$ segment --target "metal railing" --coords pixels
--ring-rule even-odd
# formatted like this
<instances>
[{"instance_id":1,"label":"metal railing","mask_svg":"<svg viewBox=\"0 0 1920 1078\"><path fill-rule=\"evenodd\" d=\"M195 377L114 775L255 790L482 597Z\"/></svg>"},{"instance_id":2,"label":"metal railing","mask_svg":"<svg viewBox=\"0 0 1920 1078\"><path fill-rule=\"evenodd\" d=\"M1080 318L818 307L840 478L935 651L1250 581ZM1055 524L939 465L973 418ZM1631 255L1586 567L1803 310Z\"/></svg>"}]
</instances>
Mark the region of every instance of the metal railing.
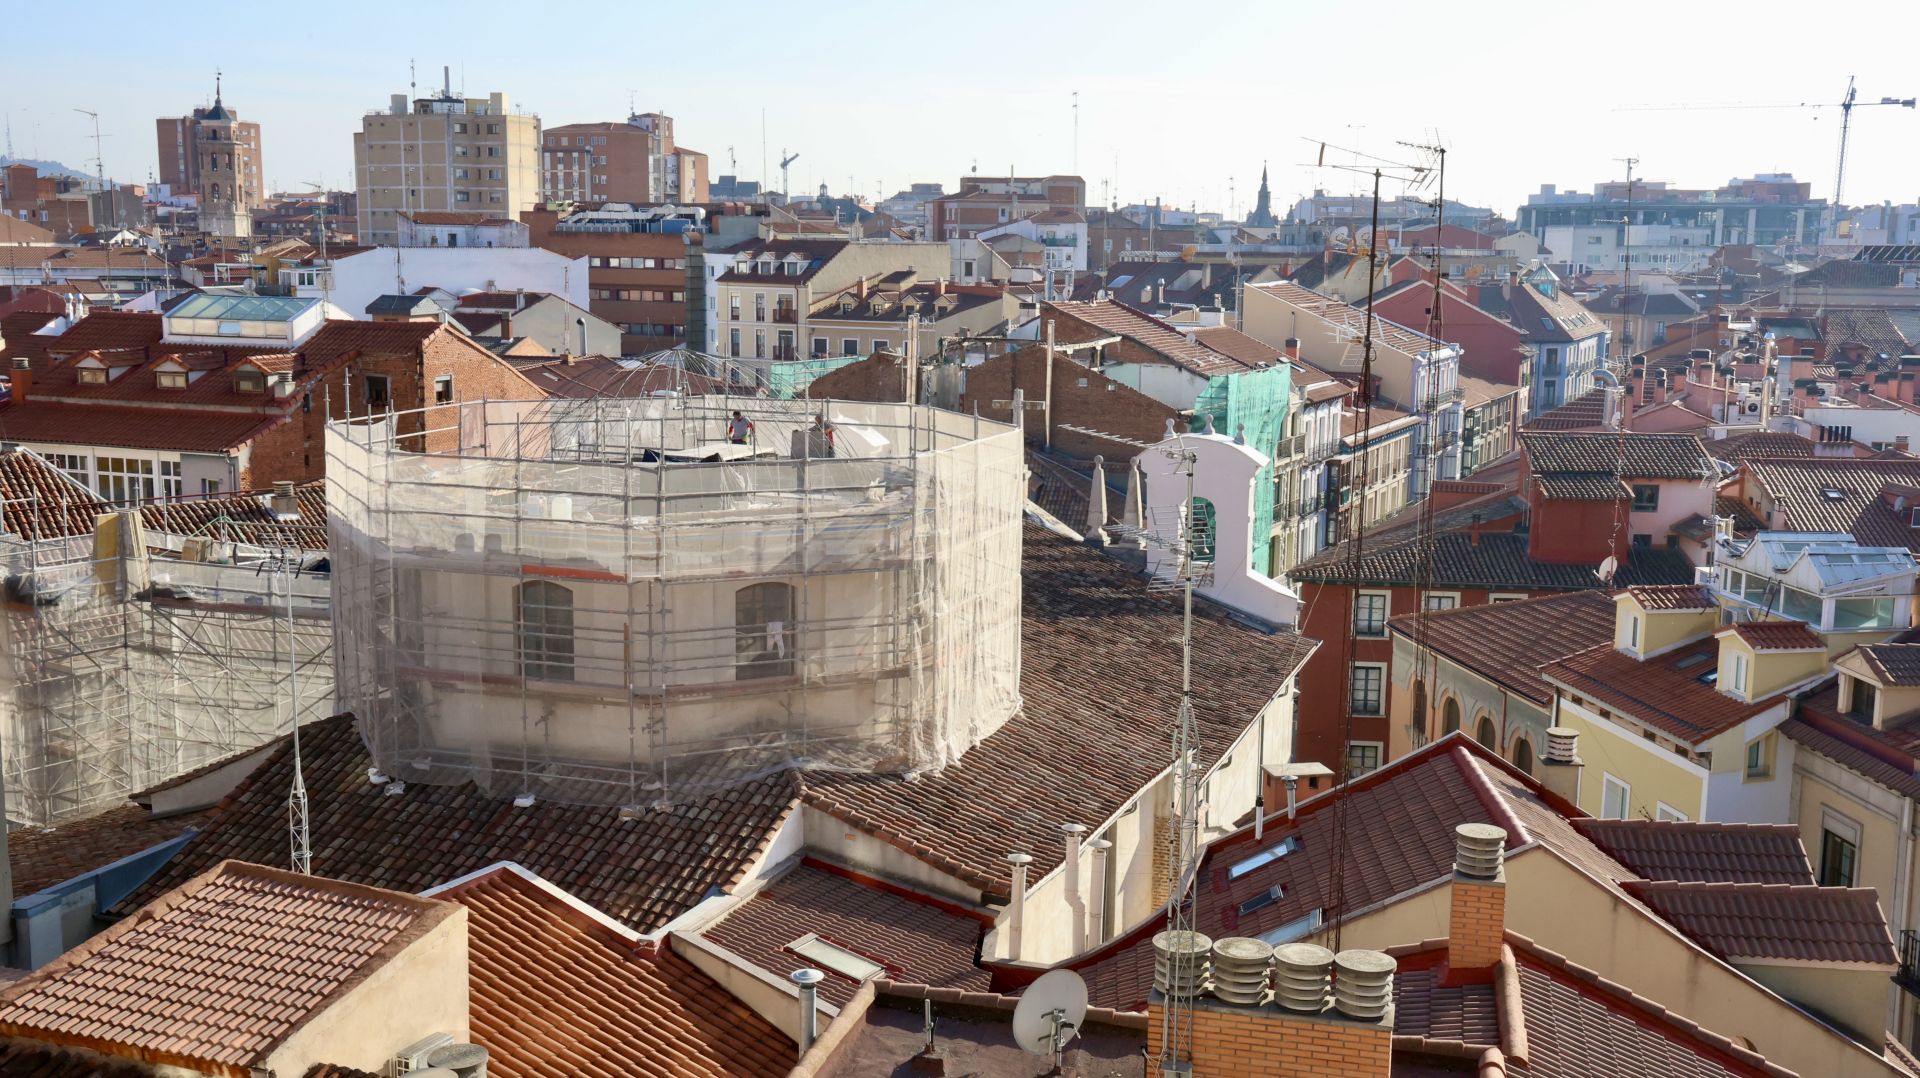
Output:
<instances>
[{"instance_id":1,"label":"metal railing","mask_svg":"<svg viewBox=\"0 0 1920 1078\"><path fill-rule=\"evenodd\" d=\"M1910 993L1920 996L1920 936L1915 930L1909 929L1901 931L1899 942L1899 967L1893 978L1894 982Z\"/></svg>"},{"instance_id":2,"label":"metal railing","mask_svg":"<svg viewBox=\"0 0 1920 1078\"><path fill-rule=\"evenodd\" d=\"M794 324L797 320L797 308L776 306L773 313L773 322Z\"/></svg>"},{"instance_id":3,"label":"metal railing","mask_svg":"<svg viewBox=\"0 0 1920 1078\"><path fill-rule=\"evenodd\" d=\"M1337 441L1332 441L1309 448L1305 455L1308 463L1316 463L1326 461L1339 453L1341 447Z\"/></svg>"},{"instance_id":4,"label":"metal railing","mask_svg":"<svg viewBox=\"0 0 1920 1078\"><path fill-rule=\"evenodd\" d=\"M1288 459L1299 456L1305 451L1306 441L1304 434L1281 438L1277 444L1276 455L1279 459Z\"/></svg>"}]
</instances>

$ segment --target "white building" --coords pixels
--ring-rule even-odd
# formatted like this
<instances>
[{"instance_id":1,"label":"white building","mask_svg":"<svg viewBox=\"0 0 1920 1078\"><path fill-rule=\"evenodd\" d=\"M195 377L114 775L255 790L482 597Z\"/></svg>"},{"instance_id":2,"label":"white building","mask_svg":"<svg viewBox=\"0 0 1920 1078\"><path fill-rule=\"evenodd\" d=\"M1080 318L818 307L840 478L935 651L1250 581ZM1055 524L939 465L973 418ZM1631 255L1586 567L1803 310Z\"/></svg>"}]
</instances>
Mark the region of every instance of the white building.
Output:
<instances>
[{"instance_id":1,"label":"white building","mask_svg":"<svg viewBox=\"0 0 1920 1078\"><path fill-rule=\"evenodd\" d=\"M1549 253L1546 261L1571 265L1575 273L1595 272L1616 273L1625 269L1630 258L1632 270L1672 274L1699 272L1705 268L1715 251L1710 228L1654 224L1623 226L1615 224L1549 226L1543 229L1542 243Z\"/></svg>"},{"instance_id":2,"label":"white building","mask_svg":"<svg viewBox=\"0 0 1920 1078\"><path fill-rule=\"evenodd\" d=\"M588 257L569 258L541 248L477 247L378 247L331 259L328 299L346 311L362 311L381 295L414 293L422 287L436 287L456 295L473 291L522 291L554 294L581 308L589 307ZM295 285L295 295L318 295L327 276L316 273L316 284L311 288Z\"/></svg>"}]
</instances>

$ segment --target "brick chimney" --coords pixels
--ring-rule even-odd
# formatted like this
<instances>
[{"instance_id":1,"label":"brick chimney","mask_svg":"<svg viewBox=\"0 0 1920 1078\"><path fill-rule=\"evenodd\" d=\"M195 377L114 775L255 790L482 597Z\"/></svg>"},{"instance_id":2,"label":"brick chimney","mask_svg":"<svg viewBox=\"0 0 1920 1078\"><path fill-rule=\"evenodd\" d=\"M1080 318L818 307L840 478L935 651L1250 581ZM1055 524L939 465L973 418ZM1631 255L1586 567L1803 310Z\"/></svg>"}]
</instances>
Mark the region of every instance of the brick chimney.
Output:
<instances>
[{"instance_id":1,"label":"brick chimney","mask_svg":"<svg viewBox=\"0 0 1920 1078\"><path fill-rule=\"evenodd\" d=\"M1546 730L1546 746L1540 756L1540 781L1549 790L1577 806L1583 767L1583 763L1578 755L1578 731L1572 728L1553 727Z\"/></svg>"},{"instance_id":2,"label":"brick chimney","mask_svg":"<svg viewBox=\"0 0 1920 1078\"><path fill-rule=\"evenodd\" d=\"M1285 354L1288 359L1296 361L1300 359L1300 342L1298 338L1292 337L1285 338L1283 349Z\"/></svg>"},{"instance_id":3,"label":"brick chimney","mask_svg":"<svg viewBox=\"0 0 1920 1078\"><path fill-rule=\"evenodd\" d=\"M1149 1000L1148 1057L1158 1059L1166 996L1177 985L1191 986L1194 996L1190 1072L1196 1078L1297 1078L1390 1078L1392 1053L1394 958L1374 950L1348 950L1337 955L1315 944L1295 943L1274 948L1256 939L1234 937L1214 942L1202 934L1164 932L1155 937L1155 986Z\"/></svg>"},{"instance_id":4,"label":"brick chimney","mask_svg":"<svg viewBox=\"0 0 1920 1078\"><path fill-rule=\"evenodd\" d=\"M1491 979L1500 960L1504 934L1505 894L1504 859L1505 830L1492 824L1475 823L1456 826L1456 859L1451 891L1447 976L1450 983L1475 983Z\"/></svg>"},{"instance_id":5,"label":"brick chimney","mask_svg":"<svg viewBox=\"0 0 1920 1078\"><path fill-rule=\"evenodd\" d=\"M24 356L15 356L10 370L11 382L11 400L15 402L23 402L29 399L32 382L31 358Z\"/></svg>"}]
</instances>

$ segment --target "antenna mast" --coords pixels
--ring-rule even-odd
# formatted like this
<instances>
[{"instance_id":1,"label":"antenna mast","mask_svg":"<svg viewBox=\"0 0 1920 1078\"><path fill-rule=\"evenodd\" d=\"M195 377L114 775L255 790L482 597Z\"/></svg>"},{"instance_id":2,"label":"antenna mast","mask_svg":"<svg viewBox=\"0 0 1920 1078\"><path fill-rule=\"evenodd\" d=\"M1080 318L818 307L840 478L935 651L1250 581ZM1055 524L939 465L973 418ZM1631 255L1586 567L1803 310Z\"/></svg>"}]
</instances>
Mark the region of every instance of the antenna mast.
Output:
<instances>
[{"instance_id":1,"label":"antenna mast","mask_svg":"<svg viewBox=\"0 0 1920 1078\"><path fill-rule=\"evenodd\" d=\"M281 554L281 566L285 574L287 591L286 624L288 645L290 710L292 737L293 776L288 798L290 860L292 871L310 875L312 871L311 858L309 800L304 778L300 739L300 714L297 673L299 664L295 634L294 593L297 559L291 552L292 541L290 537Z\"/></svg>"},{"instance_id":2,"label":"antenna mast","mask_svg":"<svg viewBox=\"0 0 1920 1078\"><path fill-rule=\"evenodd\" d=\"M1633 338L1629 309L1631 298L1631 230L1633 226L1632 208L1633 204L1633 170L1640 160L1636 156L1615 159L1625 163L1627 177L1626 204L1622 233L1623 255L1623 280L1620 300L1621 306L1621 337L1618 354L1621 361L1618 366L1624 368L1632 353Z\"/></svg>"}]
</instances>

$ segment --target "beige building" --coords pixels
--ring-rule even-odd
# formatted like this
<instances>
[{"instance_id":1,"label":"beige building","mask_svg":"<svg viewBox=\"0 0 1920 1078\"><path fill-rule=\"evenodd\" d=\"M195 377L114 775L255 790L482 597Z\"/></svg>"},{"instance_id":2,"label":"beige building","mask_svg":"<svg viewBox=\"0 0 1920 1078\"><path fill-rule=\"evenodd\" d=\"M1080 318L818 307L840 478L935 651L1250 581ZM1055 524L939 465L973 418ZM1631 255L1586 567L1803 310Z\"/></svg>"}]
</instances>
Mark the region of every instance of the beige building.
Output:
<instances>
[{"instance_id":1,"label":"beige building","mask_svg":"<svg viewBox=\"0 0 1920 1078\"><path fill-rule=\"evenodd\" d=\"M496 92L485 98L459 98L444 90L441 95L408 101L405 95L394 94L387 109L367 114L354 138L359 239L371 245L398 245L400 213L418 211L467 211L514 220L538 203L540 186L539 165L540 123L537 116L511 113L506 94Z\"/></svg>"},{"instance_id":2,"label":"beige building","mask_svg":"<svg viewBox=\"0 0 1920 1078\"><path fill-rule=\"evenodd\" d=\"M777 360L805 358L811 353L815 329L811 321L820 302L863 280L877 280L889 274L912 271L915 280L936 280L949 269L950 254L946 243L858 243L837 239L771 239L748 242L731 253L730 267L718 277L713 291L716 299L715 350L727 358ZM904 345L902 333L865 331L857 335L866 351L890 349ZM825 332L831 350L843 345L846 333Z\"/></svg>"}]
</instances>

